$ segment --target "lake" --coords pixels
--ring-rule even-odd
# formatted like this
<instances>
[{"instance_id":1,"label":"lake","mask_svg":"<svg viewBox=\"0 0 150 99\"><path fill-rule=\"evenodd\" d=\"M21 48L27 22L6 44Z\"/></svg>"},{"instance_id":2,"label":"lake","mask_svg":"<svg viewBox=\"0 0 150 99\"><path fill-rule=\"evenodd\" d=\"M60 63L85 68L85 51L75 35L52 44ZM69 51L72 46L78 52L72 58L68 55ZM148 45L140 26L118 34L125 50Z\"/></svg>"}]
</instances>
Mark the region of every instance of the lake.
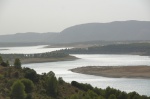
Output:
<instances>
[{"instance_id":1,"label":"lake","mask_svg":"<svg viewBox=\"0 0 150 99\"><path fill-rule=\"evenodd\" d=\"M74 80L80 82L84 83L88 83L96 87L105 88L108 86L128 92L135 91L139 93L139 94L146 95L150 96L150 80L146 79L142 79L124 78L111 78L103 77L99 76L89 75L74 73L68 70L70 69L83 66L119 66L138 65L146 65L150 66L150 57L148 56L130 55L126 55L100 54L89 54L91 55L84 54L80 55L76 54L72 54L75 56L79 58L81 58L74 61L65 61L55 62L37 63L27 64L23 64L23 67L29 67L37 71L37 73L42 74L40 73L52 71L56 74L57 77L63 77L63 78L66 82L70 82ZM17 52L24 53L34 53L49 52L53 50L63 49L61 48L54 48L56 49L50 48L41 48L44 46L34 46L30 47L16 47L6 48L10 50L1 50L0 53L19 53Z\"/></svg>"},{"instance_id":2,"label":"lake","mask_svg":"<svg viewBox=\"0 0 150 99\"><path fill-rule=\"evenodd\" d=\"M32 54L35 53L33 54L38 53L42 53L54 51L62 49L66 49L64 48L43 48L48 46L47 45L41 45L37 46L33 46L19 47L0 47L0 53L7 54L15 54L13 53L18 54Z\"/></svg>"}]
</instances>

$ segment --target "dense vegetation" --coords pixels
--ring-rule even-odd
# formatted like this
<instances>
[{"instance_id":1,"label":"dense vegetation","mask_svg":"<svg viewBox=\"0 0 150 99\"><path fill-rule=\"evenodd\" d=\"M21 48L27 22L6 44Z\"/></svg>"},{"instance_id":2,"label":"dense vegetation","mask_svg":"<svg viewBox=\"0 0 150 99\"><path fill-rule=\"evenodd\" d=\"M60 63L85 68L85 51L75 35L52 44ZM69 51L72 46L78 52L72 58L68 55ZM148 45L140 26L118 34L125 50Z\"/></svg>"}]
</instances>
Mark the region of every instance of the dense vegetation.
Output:
<instances>
[{"instance_id":1,"label":"dense vegetation","mask_svg":"<svg viewBox=\"0 0 150 99\"><path fill-rule=\"evenodd\" d=\"M86 48L80 48L66 49L60 51L63 52L70 54L133 54L146 55L150 55L150 43L133 43L131 44L116 44L101 46L94 46Z\"/></svg>"},{"instance_id":2,"label":"dense vegetation","mask_svg":"<svg viewBox=\"0 0 150 99\"><path fill-rule=\"evenodd\" d=\"M128 93L117 90L113 88L108 87L105 89L97 88L92 87L90 84L86 84L75 82L77 81L72 81L71 84L65 82L61 77L57 78L56 78L55 74L51 71L47 73L42 73L41 75L37 74L35 70L28 68L22 68L20 59L15 59L14 64L14 66L10 66L5 62L4 62L2 57L0 57L1 62L0 69L0 99L150 99L150 97L144 96L145 95L142 96L135 92ZM6 63L5 67L2 63Z\"/></svg>"}]
</instances>

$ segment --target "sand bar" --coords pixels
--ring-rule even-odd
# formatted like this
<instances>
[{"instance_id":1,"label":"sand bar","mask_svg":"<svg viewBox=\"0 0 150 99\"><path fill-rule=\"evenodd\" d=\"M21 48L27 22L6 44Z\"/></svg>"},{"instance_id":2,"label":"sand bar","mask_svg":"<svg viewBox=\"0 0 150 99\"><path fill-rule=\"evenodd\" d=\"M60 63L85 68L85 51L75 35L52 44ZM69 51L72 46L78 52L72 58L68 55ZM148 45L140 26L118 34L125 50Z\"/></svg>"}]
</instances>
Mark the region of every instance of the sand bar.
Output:
<instances>
[{"instance_id":1,"label":"sand bar","mask_svg":"<svg viewBox=\"0 0 150 99\"><path fill-rule=\"evenodd\" d=\"M137 78L150 79L150 66L89 66L85 67L80 67L72 69L70 70L73 72L85 74L100 76L106 77L117 78Z\"/></svg>"}]
</instances>

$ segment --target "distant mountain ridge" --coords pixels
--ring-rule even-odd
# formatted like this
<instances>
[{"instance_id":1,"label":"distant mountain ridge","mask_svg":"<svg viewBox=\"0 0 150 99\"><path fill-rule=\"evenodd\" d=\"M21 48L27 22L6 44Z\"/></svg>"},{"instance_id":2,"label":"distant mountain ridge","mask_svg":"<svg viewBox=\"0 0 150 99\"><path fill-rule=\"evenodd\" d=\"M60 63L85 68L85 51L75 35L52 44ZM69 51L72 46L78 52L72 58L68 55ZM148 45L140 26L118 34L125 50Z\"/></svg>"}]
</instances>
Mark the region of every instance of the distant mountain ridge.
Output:
<instances>
[{"instance_id":1,"label":"distant mountain ridge","mask_svg":"<svg viewBox=\"0 0 150 99\"><path fill-rule=\"evenodd\" d=\"M19 43L24 42L28 43L31 42L48 42L47 39L48 41L50 37L52 41L53 38L57 38L55 37L59 34L54 32L44 33L38 33L32 32L28 32L26 33L19 33L8 35L0 35L0 42L15 42Z\"/></svg>"},{"instance_id":2,"label":"distant mountain ridge","mask_svg":"<svg viewBox=\"0 0 150 99\"><path fill-rule=\"evenodd\" d=\"M60 33L61 37L61 40L65 42L69 42L71 41L76 42L76 40L81 41L79 42L84 41L101 40L109 41L124 40L150 40L150 22L142 21L117 21L119 22L115 21L117 22L105 23L93 23L77 25L76 26L70 27L66 29Z\"/></svg>"},{"instance_id":3,"label":"distant mountain ridge","mask_svg":"<svg viewBox=\"0 0 150 99\"><path fill-rule=\"evenodd\" d=\"M91 23L76 25L65 29L59 33L52 32L46 33L24 33L20 33L9 35L0 35L0 42L38 42L57 43L72 43L77 42L96 41L103 41L101 40L110 41L116 41L135 40L150 40L150 21L136 21L132 20L130 21L118 21L107 23Z\"/></svg>"}]
</instances>

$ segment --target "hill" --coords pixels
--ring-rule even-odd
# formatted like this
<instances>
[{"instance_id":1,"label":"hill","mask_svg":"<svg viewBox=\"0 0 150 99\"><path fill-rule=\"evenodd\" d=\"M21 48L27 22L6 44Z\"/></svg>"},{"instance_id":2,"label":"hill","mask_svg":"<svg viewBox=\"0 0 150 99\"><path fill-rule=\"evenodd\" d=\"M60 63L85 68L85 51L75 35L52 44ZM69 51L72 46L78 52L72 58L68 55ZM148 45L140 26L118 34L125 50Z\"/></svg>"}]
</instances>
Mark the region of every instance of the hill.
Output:
<instances>
[{"instance_id":1,"label":"hill","mask_svg":"<svg viewBox=\"0 0 150 99\"><path fill-rule=\"evenodd\" d=\"M95 87L95 88L88 84L79 83L75 81L72 81L71 84L65 82L61 77L57 78L56 78L55 74L51 71L47 73L37 74L35 70L28 68L16 68L16 66L9 66L5 67L0 65L0 99L150 99L150 97L143 95L139 95L138 93L134 92L127 93L113 88L108 87L105 89L103 89Z\"/></svg>"},{"instance_id":2,"label":"hill","mask_svg":"<svg viewBox=\"0 0 150 99\"><path fill-rule=\"evenodd\" d=\"M117 22L105 23L91 23L78 25L70 27L61 32L60 33L60 38L61 42L66 42L64 43L71 42L77 42L92 41L97 40L114 41L118 41L135 40L150 40L150 22L138 21L117 21L119 22L115 21Z\"/></svg>"},{"instance_id":3,"label":"hill","mask_svg":"<svg viewBox=\"0 0 150 99\"><path fill-rule=\"evenodd\" d=\"M130 21L118 21L107 23L91 23L76 25L65 29L59 33L52 32L46 33L31 33L33 32L25 33L20 33L9 35L1 35L0 38L0 42L17 42L15 43L22 42L43 42L52 44L53 43L57 44L64 43L69 43L93 41L128 41L133 40L131 41L140 40L150 40L150 22L148 21L136 21L132 20Z\"/></svg>"},{"instance_id":4,"label":"hill","mask_svg":"<svg viewBox=\"0 0 150 99\"><path fill-rule=\"evenodd\" d=\"M19 33L8 35L0 35L0 42L4 42L8 43L12 42L10 43L39 43L48 42L48 40L51 41L53 41L54 37L55 39L58 34L58 33L53 32L45 33L38 33L32 32L28 32L26 33Z\"/></svg>"}]
</instances>

